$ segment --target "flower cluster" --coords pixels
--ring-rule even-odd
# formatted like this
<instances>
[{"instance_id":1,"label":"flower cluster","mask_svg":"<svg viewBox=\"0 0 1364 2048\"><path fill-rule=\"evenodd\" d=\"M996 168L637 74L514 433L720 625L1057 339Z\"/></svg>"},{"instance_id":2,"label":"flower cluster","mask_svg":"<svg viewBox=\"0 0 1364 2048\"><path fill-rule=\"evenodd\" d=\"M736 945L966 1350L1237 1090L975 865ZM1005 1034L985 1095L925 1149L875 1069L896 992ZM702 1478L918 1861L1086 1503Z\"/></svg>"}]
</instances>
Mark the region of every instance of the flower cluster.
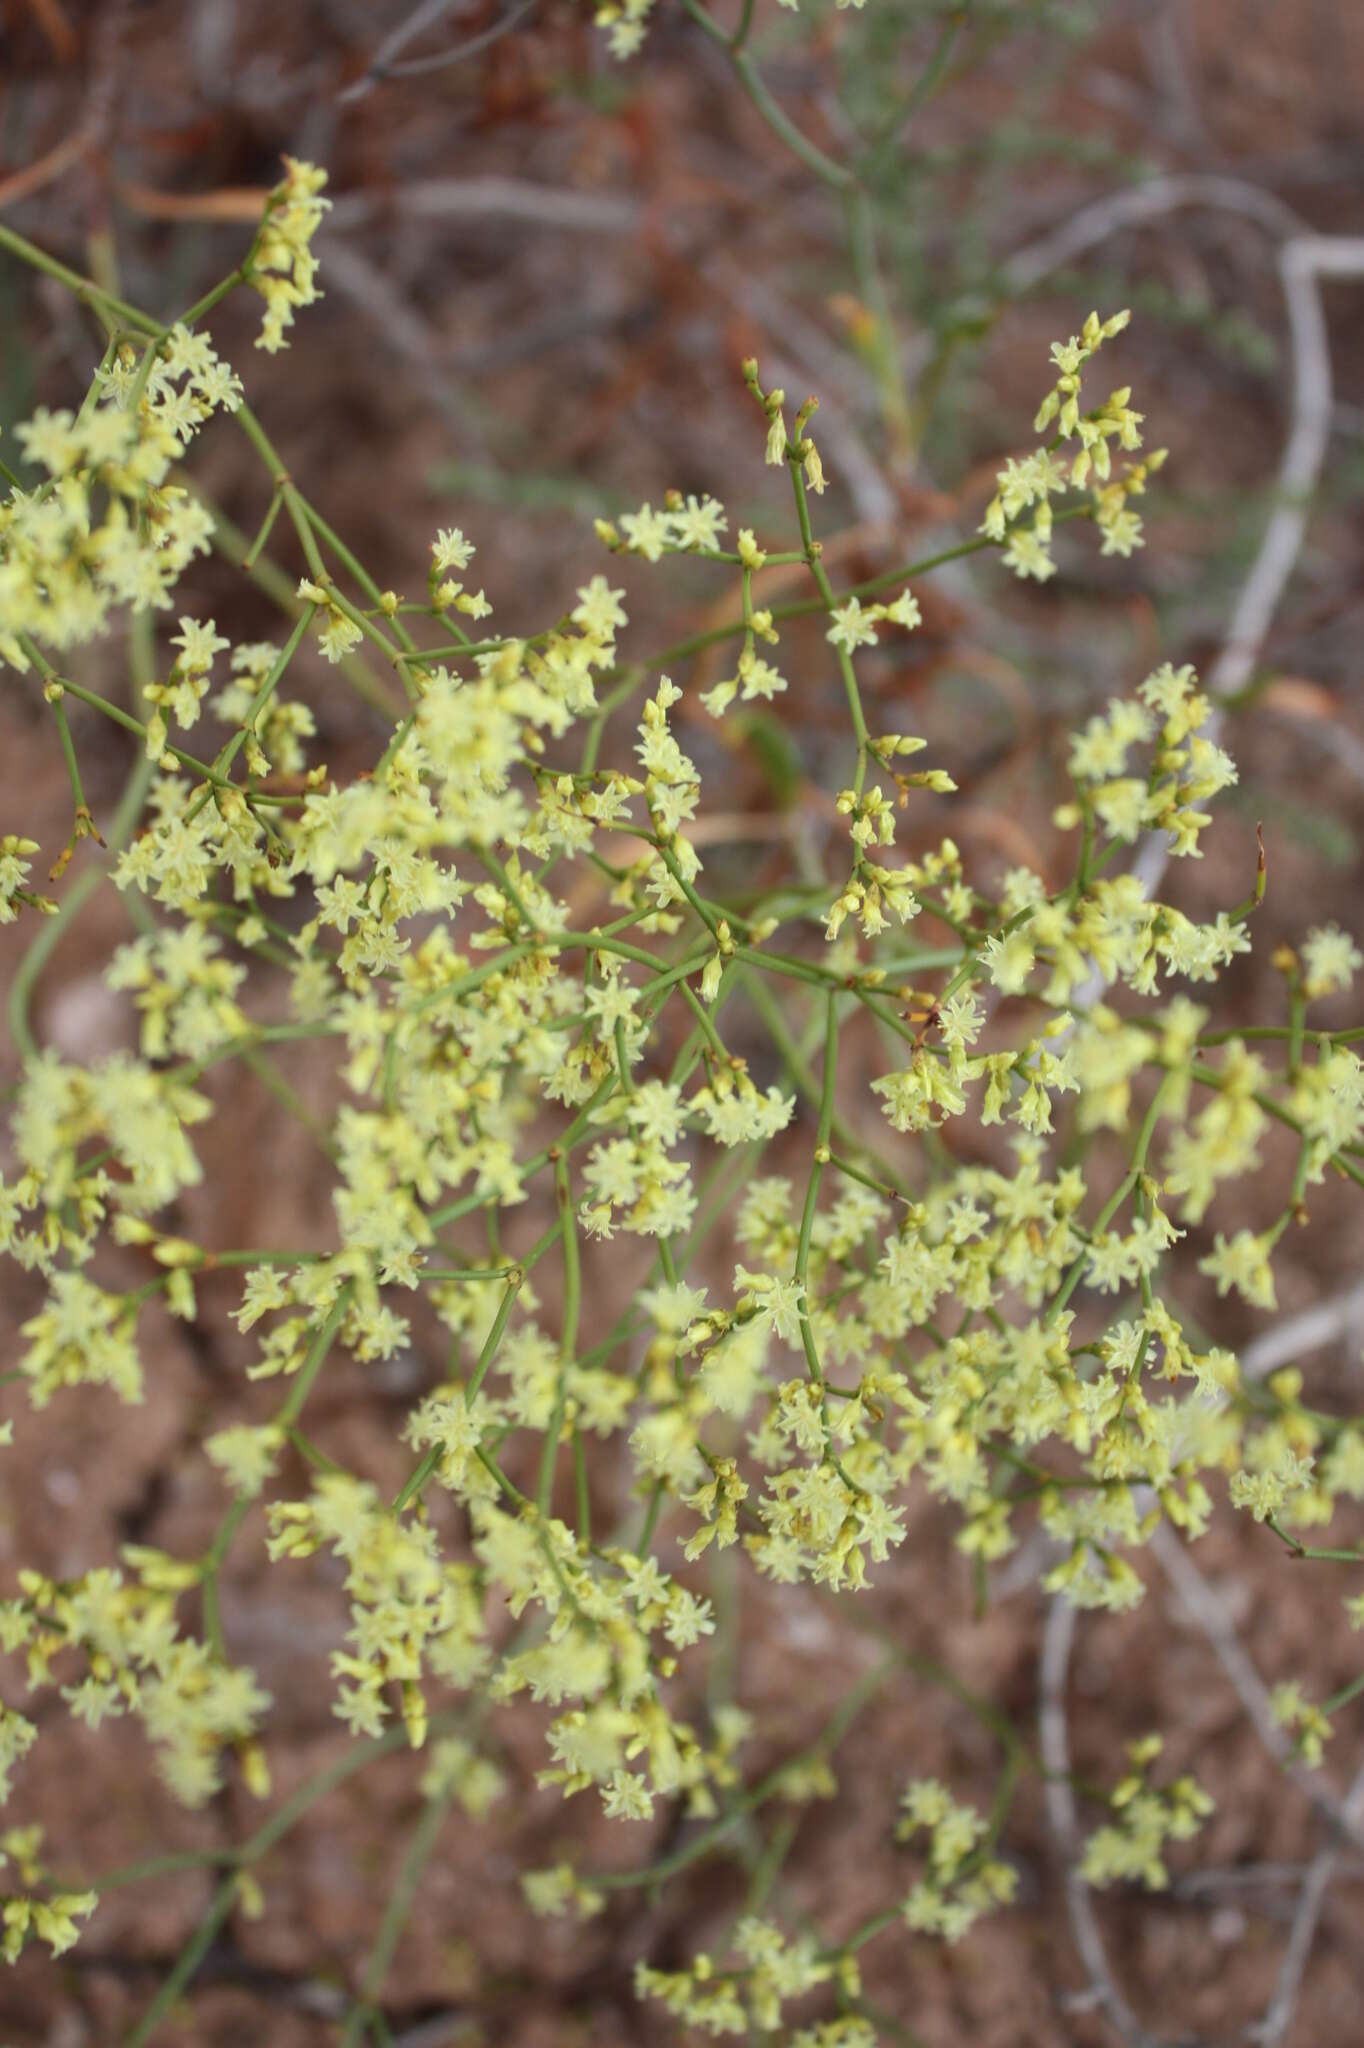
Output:
<instances>
[{"instance_id":1,"label":"flower cluster","mask_svg":"<svg viewBox=\"0 0 1364 2048\"><path fill-rule=\"evenodd\" d=\"M950 1942L960 1939L983 1913L1010 1902L1016 1887L1016 1871L990 1855L988 1823L973 1809L954 1801L944 1786L936 1780L917 1780L906 1789L901 1802L903 1816L896 1830L898 1840L904 1841L926 1833L927 1870L906 1897L902 1909L906 1925L916 1932L938 1934Z\"/></svg>"},{"instance_id":2,"label":"flower cluster","mask_svg":"<svg viewBox=\"0 0 1364 2048\"><path fill-rule=\"evenodd\" d=\"M50 676L39 646L60 652L96 638L119 608L168 608L174 583L192 559L208 551L213 518L201 501L170 476L203 423L217 410L236 411L241 385L203 335L178 325L139 352L130 341L110 346L79 412L41 410L15 431L25 461L42 479L31 489L14 489L0 503L0 583L5 599L0 635L0 660L23 672L36 663Z\"/></svg>"},{"instance_id":3,"label":"flower cluster","mask_svg":"<svg viewBox=\"0 0 1364 2048\"><path fill-rule=\"evenodd\" d=\"M1188 1773L1158 1787L1150 1782L1149 1767L1163 1753L1163 1738L1153 1734L1127 1744L1131 1769L1108 1797L1113 1819L1099 1827L1086 1841L1081 1869L1085 1881L1099 1888L1115 1882L1137 1883L1152 1891L1167 1888L1170 1877L1164 1859L1167 1843L1191 1840L1213 1808L1213 1800Z\"/></svg>"},{"instance_id":4,"label":"flower cluster","mask_svg":"<svg viewBox=\"0 0 1364 2048\"><path fill-rule=\"evenodd\" d=\"M29 1689L56 1688L72 1717L95 1731L107 1720L134 1715L156 1749L162 1777L175 1796L190 1808L204 1804L222 1786L224 1752L235 1752L244 1782L259 1797L269 1791L269 1775L255 1735L269 1699L248 1669L227 1664L209 1645L180 1633L174 1613L177 1596L203 1579L201 1563L175 1560L156 1551L132 1546L123 1553L133 1578L116 1569L94 1568L75 1580L56 1583L31 1570L20 1571L18 1597L0 1602L0 1645L8 1653L25 1650ZM70 1675L63 1681L52 1667L58 1660Z\"/></svg>"},{"instance_id":5,"label":"flower cluster","mask_svg":"<svg viewBox=\"0 0 1364 2048\"><path fill-rule=\"evenodd\" d=\"M73 1947L80 1936L79 1920L88 1919L98 1902L94 1892L72 1893L53 1888L40 1859L43 1837L41 1825L0 1831L0 1872L12 1869L24 1892L0 1891L0 1953L7 1963L14 1964L32 1938L46 1943L54 1959ZM40 1897L30 1887L46 1887Z\"/></svg>"},{"instance_id":6,"label":"flower cluster","mask_svg":"<svg viewBox=\"0 0 1364 2048\"><path fill-rule=\"evenodd\" d=\"M998 489L988 505L981 531L1004 544L1004 559L1018 577L1046 581L1057 572L1051 548L1055 518L1051 501L1073 491L1088 490L1088 510L1103 534L1102 553L1126 556L1142 545L1142 520L1129 501L1143 494L1149 477L1163 466L1166 451L1156 451L1115 473L1111 443L1127 454L1140 450L1142 415L1130 408L1131 387L1120 387L1098 406L1082 408L1082 370L1103 344L1126 328L1131 315L1126 310L1102 320L1092 311L1079 335L1051 347L1058 378L1039 408L1033 430L1039 433L1055 423L1054 440L1023 459L1010 458L998 475ZM1061 450L1070 441L1080 444L1074 455Z\"/></svg>"},{"instance_id":7,"label":"flower cluster","mask_svg":"<svg viewBox=\"0 0 1364 2048\"><path fill-rule=\"evenodd\" d=\"M718 1970L707 1953L696 1956L686 1971L667 1972L642 1963L635 1968L636 1994L658 2000L674 2018L713 2035L748 2035L752 2029L773 2030L782 2025L785 2004L836 1978L845 1994L855 1997L861 1981L853 1958L834 1960L822 1956L809 1936L791 1940L771 1921L749 1916L734 1931L733 1949L742 1962L732 1971Z\"/></svg>"},{"instance_id":8,"label":"flower cluster","mask_svg":"<svg viewBox=\"0 0 1364 2048\"><path fill-rule=\"evenodd\" d=\"M594 573L552 625L472 640L463 623L491 616L460 529L439 530L408 591L381 591L268 453L308 565L285 635L234 643L190 604L132 715L57 670L120 611L158 612L208 532L208 511L170 472L208 412L235 409L240 387L195 325L112 344L79 412L39 415L19 437L43 480L0 504L6 659L34 678L72 760L67 698L136 731L129 834L110 864L139 928L104 973L138 1049L82 1064L36 1045L20 987L22 1070L0 1203L0 1246L32 1279L16 1381L31 1404L144 1397L143 1313L197 1317L205 1274L232 1275L244 1364L201 1444L224 1517L196 1557L136 1546L56 1580L25 1568L0 1608L0 1651L86 1727L135 1718L175 1794L197 1806L236 1775L264 1795L269 1700L229 1643L218 1590L253 1515L282 1578L309 1571L334 1603L335 1714L357 1736L429 1746L422 1799L478 1822L516 1794L482 1725L519 1700L544 1738L536 1785L620 1823L621 1854L638 1855L668 1817L691 1832L659 1864L597 1872L564 1853L522 1880L535 1912L593 1914L615 1882L653 1883L763 1806L833 1796L843 1723L750 1780L747 1715L706 1691L722 1609L711 1574L746 1570L806 1601L887 1580L916 1504L935 1503L980 1579L1035 1530L1049 1542L1045 1589L1082 1607L1123 1611L1143 1597L1139 1551L1162 1523L1196 1538L1224 1496L1289 1544L1364 1494L1364 1430L1307 1406L1296 1373L1245 1384L1215 1304L1273 1309L1275 1246L1329 1175L1364 1180L1364 1063L1312 1006L1346 989L1362 958L1348 933L1317 925L1281 967L1287 1017L1250 1041L1216 1025L1218 980L1248 947L1258 895L1197 922L1128 860L1143 833L1196 857L1237 774L1192 668L1164 664L1084 722L1069 744L1071 873L974 860L934 822L952 776L910 766L925 740L868 723L859 670L883 625L918 626L920 563L841 592L825 568L810 509L827 483L809 420L744 366L794 510L794 534L728 533L717 499L674 492L598 531L621 575L685 553L739 583L734 672L694 693L685 646L651 662L626 662L627 590ZM917 1777L902 1802L918 1873L890 1912L839 1942L789 1930L766 1903L683 1968L638 1967L640 1993L712 2033L780 2030L803 2048L868 2048L854 1952L885 1923L949 1942L1012 1897L1007 1782L988 1817ZM1139 417L1125 388L1087 409L1080 372L1125 325L1120 315L1061 345L1037 425L1056 441L1003 473L984 534L1020 574L1051 575L1052 499L1082 490L1110 554L1137 544ZM718 738L744 744L744 704L795 696L795 679L847 705L847 749L821 738L807 764L835 844L812 835L804 872L744 892L712 857L703 773ZM214 1111L207 1068L246 1059L318 1144L332 1204L326 1248L217 1244L196 1133ZM1089 1880L1164 1879L1163 1847L1192 1833L1208 1804L1191 1777L1154 1788L1143 1745L1084 1857ZM267 297L267 348L312 296L321 174L291 163L244 271ZM331 773L290 676L320 658L393 715L363 772ZM416 1390L389 1446L313 1423L309 1401L335 1355ZM68 1945L87 1899L52 1887L22 1842L6 1940ZM1223 1184L1257 1173L1271 1121L1297 1137L1293 1178L1248 1221L1218 1207ZM323 1125L270 1062L289 1043L311 1047L335 1105ZM0 842L0 922L49 903L27 889L32 840ZM0 1790L22 1767L40 1718L0 1709ZM1330 1718L1289 1687L1279 1717L1318 1750ZM779 565L810 579L813 600L769 604L761 578ZM215 717L229 732L209 762L178 742ZM804 1999L841 2005L802 2027Z\"/></svg>"},{"instance_id":9,"label":"flower cluster","mask_svg":"<svg viewBox=\"0 0 1364 2048\"><path fill-rule=\"evenodd\" d=\"M266 313L255 345L273 354L287 346L286 330L293 325L296 310L314 303L320 295L316 285L317 261L310 245L331 203L320 195L327 181L326 173L311 164L285 156L286 177L271 193L262 224L244 270L265 301Z\"/></svg>"},{"instance_id":10,"label":"flower cluster","mask_svg":"<svg viewBox=\"0 0 1364 2048\"><path fill-rule=\"evenodd\" d=\"M11 833L0 836L0 924L13 924L25 906L51 916L57 913L58 905L53 899L37 895L25 885L32 868L29 856L39 851L38 842Z\"/></svg>"}]
</instances>

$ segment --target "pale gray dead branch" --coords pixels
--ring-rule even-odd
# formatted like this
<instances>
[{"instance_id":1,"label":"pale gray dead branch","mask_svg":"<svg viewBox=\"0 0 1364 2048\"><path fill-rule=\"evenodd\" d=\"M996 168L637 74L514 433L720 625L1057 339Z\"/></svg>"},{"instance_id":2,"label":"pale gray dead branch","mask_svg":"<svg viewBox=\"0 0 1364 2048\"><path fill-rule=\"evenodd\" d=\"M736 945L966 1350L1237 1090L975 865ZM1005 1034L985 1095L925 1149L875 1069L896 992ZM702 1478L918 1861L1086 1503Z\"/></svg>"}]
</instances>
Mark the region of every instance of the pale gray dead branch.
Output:
<instances>
[{"instance_id":1,"label":"pale gray dead branch","mask_svg":"<svg viewBox=\"0 0 1364 2048\"><path fill-rule=\"evenodd\" d=\"M1252 2037L1264 2048L1280 2048L1289 2026L1327 1889L1343 1860L1342 1837L1364 1848L1364 1766L1342 1800L1312 1781L1312 1775L1290 1757L1288 1740L1270 1715L1267 1692L1227 1623L1224 1608L1167 1529L1161 1528L1151 1546L1187 1606L1201 1624L1265 1746L1277 1756L1332 1825L1332 1837L1307 1867L1273 1999ZM1039 1736L1043 1765L1047 1772L1046 1807L1050 1829L1065 1859L1064 1881L1067 1911L1076 1948L1089 1979L1090 1996L1128 2048L1174 2048L1143 2028L1119 1987L1111 1967L1089 1891L1078 1869L1079 1832L1075 1796L1069 1780L1071 1765L1065 1697L1078 1613L1065 1599L1056 1598L1049 1609L1040 1668ZM1180 2036L1178 2048L1198 2048L1193 2036Z\"/></svg>"},{"instance_id":2,"label":"pale gray dead branch","mask_svg":"<svg viewBox=\"0 0 1364 2048\"><path fill-rule=\"evenodd\" d=\"M1046 1777L1045 1801L1049 1827L1064 1862L1065 1900L1074 1943L1094 1997L1127 2048L1162 2048L1162 2043L1143 2028L1125 1998L1112 1972L1090 1893L1079 1869L1080 1836L1074 1791L1070 1782L1071 1760L1065 1696L1078 1612L1065 1598L1057 1597L1051 1602L1044 1634L1039 1675L1039 1741Z\"/></svg>"},{"instance_id":3,"label":"pale gray dead branch","mask_svg":"<svg viewBox=\"0 0 1364 2048\"><path fill-rule=\"evenodd\" d=\"M612 194L581 192L493 173L464 179L432 179L403 186L400 196L376 189L339 195L321 232L328 234L349 231L391 211L401 211L404 221L490 220L587 233L627 233L637 224L640 209L635 201Z\"/></svg>"},{"instance_id":4,"label":"pale gray dead branch","mask_svg":"<svg viewBox=\"0 0 1364 2048\"><path fill-rule=\"evenodd\" d=\"M1331 1789L1320 1770L1310 1770L1297 1759L1291 1739L1274 1718L1268 1689L1241 1642L1224 1603L1188 1554L1187 1546L1164 1524L1156 1530L1149 1547L1188 1614L1199 1625L1263 1746L1290 1777L1333 1830L1348 1837L1356 1848L1364 1853L1364 1828L1352 1818L1347 1801Z\"/></svg>"},{"instance_id":5,"label":"pale gray dead branch","mask_svg":"<svg viewBox=\"0 0 1364 2048\"><path fill-rule=\"evenodd\" d=\"M1172 1895L1181 1898L1216 1898L1222 1894L1300 1886L1310 1869L1309 1862L1265 1862L1212 1867L1187 1873L1173 1882ZM1364 1860L1353 1858L1337 1863L1337 1877L1364 1878Z\"/></svg>"},{"instance_id":6,"label":"pale gray dead branch","mask_svg":"<svg viewBox=\"0 0 1364 2048\"><path fill-rule=\"evenodd\" d=\"M1326 1842L1310 1865L1300 1891L1298 1903L1273 1996L1261 2021L1247 2032L1260 2048L1280 2048L1290 2027L1328 1887L1342 1860L1339 1841ZM1364 1819L1364 1766L1360 1767L1346 1795L1344 1806L1352 1825Z\"/></svg>"},{"instance_id":7,"label":"pale gray dead branch","mask_svg":"<svg viewBox=\"0 0 1364 2048\"><path fill-rule=\"evenodd\" d=\"M1364 1332L1364 1279L1330 1297L1282 1321L1252 1342L1239 1358L1241 1377L1255 1381L1263 1379L1283 1365L1341 1340L1357 1340Z\"/></svg>"},{"instance_id":8,"label":"pale gray dead branch","mask_svg":"<svg viewBox=\"0 0 1364 2048\"><path fill-rule=\"evenodd\" d=\"M387 75L389 65L408 45L428 29L435 26L456 9L460 0L423 0L409 16L388 36L375 52L365 74L339 95L339 102L344 105L366 97Z\"/></svg>"},{"instance_id":9,"label":"pale gray dead branch","mask_svg":"<svg viewBox=\"0 0 1364 2048\"><path fill-rule=\"evenodd\" d=\"M514 0L514 4L489 26L451 47L424 57L389 62L380 67L373 65L363 79L339 95L339 103L344 104L361 96L375 85L396 78L422 77L451 67L487 48L507 35L533 10L538 0Z\"/></svg>"},{"instance_id":10,"label":"pale gray dead branch","mask_svg":"<svg viewBox=\"0 0 1364 2048\"><path fill-rule=\"evenodd\" d=\"M1063 224L1015 252L1003 265L1005 279L1016 292L1032 289L1042 280L1123 229L1144 224L1186 207L1231 211L1259 221L1275 238L1284 241L1304 233L1302 219L1272 194L1243 180L1216 174L1190 174L1158 177L1107 196L1081 209Z\"/></svg>"},{"instance_id":11,"label":"pale gray dead branch","mask_svg":"<svg viewBox=\"0 0 1364 2048\"><path fill-rule=\"evenodd\" d=\"M1196 89L1196 70L1190 45L1190 19L1182 0L1162 0L1141 27L1140 34L1146 64L1156 96L1156 109L1161 128L1179 148L1206 154L1209 140Z\"/></svg>"}]
</instances>

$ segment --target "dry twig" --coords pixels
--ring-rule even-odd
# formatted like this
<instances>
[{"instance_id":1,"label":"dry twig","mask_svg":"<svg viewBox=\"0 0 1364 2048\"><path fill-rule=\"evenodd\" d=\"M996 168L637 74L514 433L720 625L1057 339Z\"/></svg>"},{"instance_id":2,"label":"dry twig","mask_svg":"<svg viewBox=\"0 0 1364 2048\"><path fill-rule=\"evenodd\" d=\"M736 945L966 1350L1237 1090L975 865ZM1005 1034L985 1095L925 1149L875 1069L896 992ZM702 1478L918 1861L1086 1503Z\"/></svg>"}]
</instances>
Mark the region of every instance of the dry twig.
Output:
<instances>
[{"instance_id":1,"label":"dry twig","mask_svg":"<svg viewBox=\"0 0 1364 2048\"><path fill-rule=\"evenodd\" d=\"M1280 1322L1249 1345L1240 1359L1241 1377L1258 1382L1283 1365L1344 1339L1364 1333L1364 1279L1315 1305Z\"/></svg>"},{"instance_id":2,"label":"dry twig","mask_svg":"<svg viewBox=\"0 0 1364 2048\"><path fill-rule=\"evenodd\" d=\"M1306 1869L1274 1997L1255 2033L1261 2048L1280 2048L1289 2026L1329 1883L1340 1867L1345 1840L1364 1853L1364 1768L1342 1799L1295 1758L1288 1737L1273 1718L1268 1690L1240 1642L1223 1603L1168 1527L1160 1527L1151 1542L1152 1551L1192 1619L1201 1628L1262 1743L1288 1773L1329 1825L1333 1834ZM1052 1833L1064 1857L1067 1908L1076 1948L1090 1979L1092 1995L1128 2048L1160 2048L1133 2014L1113 1976L1093 1906L1077 1867L1078 1828L1075 1798L1069 1781L1070 1759L1065 1694L1077 1620L1076 1611L1059 1595L1049 1609L1041 1660L1039 1726L1043 1761L1048 1773L1046 1807ZM1246 1350L1241 1369L1250 1378L1262 1378L1288 1360L1338 1340L1364 1313L1363 1281L1272 1330Z\"/></svg>"},{"instance_id":3,"label":"dry twig","mask_svg":"<svg viewBox=\"0 0 1364 2048\"><path fill-rule=\"evenodd\" d=\"M1332 1791L1319 1771L1311 1771L1298 1760L1289 1737L1273 1716L1269 1691L1244 1648L1221 1599L1188 1554L1187 1546L1163 1524L1154 1534L1150 1548L1186 1610L1204 1634L1263 1746L1288 1774L1334 1831L1346 1835L1358 1850L1364 1853L1364 1828L1351 1818L1346 1801Z\"/></svg>"},{"instance_id":4,"label":"dry twig","mask_svg":"<svg viewBox=\"0 0 1364 2048\"><path fill-rule=\"evenodd\" d=\"M1050 1603L1040 1664L1039 1735L1042 1759L1047 1775L1045 1802L1049 1826L1064 1863L1065 1900L1075 1946L1089 1979L1091 1995L1128 2048L1162 2048L1157 2038L1148 2034L1127 2002L1112 1972L1089 1890L1080 1874L1078 1858L1079 1832L1075 1795L1070 1781L1071 1761L1065 1697L1078 1611L1060 1595Z\"/></svg>"},{"instance_id":5,"label":"dry twig","mask_svg":"<svg viewBox=\"0 0 1364 2048\"><path fill-rule=\"evenodd\" d=\"M1341 1849L1337 1839L1324 1844L1309 1867L1302 1887L1273 1996L1261 2021L1248 2032L1261 2048L1279 2048L1288 2034L1328 1887L1341 1862ZM1353 1827L1364 1821L1364 1765L1356 1775L1345 1798L1344 1809Z\"/></svg>"},{"instance_id":6,"label":"dry twig","mask_svg":"<svg viewBox=\"0 0 1364 2048\"><path fill-rule=\"evenodd\" d=\"M495 174L462 179L433 179L405 185L400 195L403 220L474 219L524 222L533 226L591 233L625 233L635 227L639 210L635 201L612 194L581 192ZM353 229L397 206L397 195L377 189L340 194L329 214L324 233Z\"/></svg>"},{"instance_id":7,"label":"dry twig","mask_svg":"<svg viewBox=\"0 0 1364 2048\"><path fill-rule=\"evenodd\" d=\"M392 62L400 52L429 28L434 27L455 9L459 0L423 0L421 4L387 37L374 54L365 73L338 96L342 105L364 98L388 76Z\"/></svg>"},{"instance_id":8,"label":"dry twig","mask_svg":"<svg viewBox=\"0 0 1364 2048\"><path fill-rule=\"evenodd\" d=\"M1273 508L1253 564L1240 590L1223 646L1205 681L1214 700L1232 696L1250 681L1303 545L1329 439L1333 408L1331 357L1320 289L1321 278L1364 275L1364 238L1304 234L1297 216L1277 198L1241 180L1213 175L1166 177L1103 199L1015 255L1004 268L1015 289L1025 289L1114 233L1189 206L1235 212L1260 224L1280 242L1278 268L1288 314L1291 357L1290 428L1276 476ZM1144 840L1132 865L1150 897L1157 887L1170 857L1165 835L1157 831ZM1204 738L1216 740L1225 716L1219 705L1203 729ZM1096 982L1080 1000L1092 1000L1099 992Z\"/></svg>"}]
</instances>

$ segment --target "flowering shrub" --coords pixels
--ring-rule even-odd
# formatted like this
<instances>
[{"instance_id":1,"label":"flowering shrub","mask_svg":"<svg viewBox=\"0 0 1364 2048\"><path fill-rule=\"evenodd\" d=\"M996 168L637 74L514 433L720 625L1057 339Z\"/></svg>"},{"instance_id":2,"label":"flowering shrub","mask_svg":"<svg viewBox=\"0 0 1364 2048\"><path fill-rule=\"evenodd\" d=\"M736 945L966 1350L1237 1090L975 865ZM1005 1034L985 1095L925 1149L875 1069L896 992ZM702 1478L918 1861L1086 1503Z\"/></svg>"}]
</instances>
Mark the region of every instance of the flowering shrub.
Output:
<instances>
[{"instance_id":1,"label":"flowering shrub","mask_svg":"<svg viewBox=\"0 0 1364 2048\"><path fill-rule=\"evenodd\" d=\"M200 1275L241 1270L236 1322L278 1398L269 1420L209 1427L201 1445L224 1491L219 1532L198 1557L130 1545L59 1582L22 1568L1 1604L0 1786L6 1793L56 1703L91 1730L131 1716L174 1795L197 1807L233 1776L270 1800L271 1702L224 1629L219 1584L238 1547L263 1541L286 1608L295 1578L336 1559L335 1713L356 1738L356 1767L404 1742L427 1750L424 1815L376 1953L385 1960L449 1808L494 1816L507 1788L486 1731L521 1694L544 1707L541 1783L631 1829L667 1808L687 1831L671 1854L605 1871L573 1859L521 1872L530 1912L593 1915L617 1886L662 1884L763 1803L827 1792L842 1726L764 1779L746 1770L747 1717L731 1706L686 1719L683 1683L716 1626L705 1571L730 1549L757 1575L849 1599L894 1573L914 1492L951 1504L959 1547L980 1571L1044 1531L1046 1589L1081 1607L1127 1610L1143 1597L1137 1556L1161 1524L1196 1539L1226 1495L1295 1549L1364 1483L1360 1432L1304 1406L1295 1374L1251 1388L1231 1351L1190 1327L1173 1288L1191 1226L1214 1226L1200 1269L1222 1294L1273 1307L1275 1244L1328 1174L1363 1181L1364 1065L1311 1006L1349 984L1362 955L1336 927L1314 928L1283 966L1285 1013L1238 1035L1213 1019L1218 975L1246 950L1265 875L1205 924L1146 888L1128 850L1157 834L1177 877L1237 774L1193 669L1163 664L1074 734L1055 820L1074 852L1064 881L1019 864L991 888L948 836L917 859L896 849L901 820L954 785L917 736L869 720L857 660L883 634L914 633L928 561L840 590L821 557L816 401L795 408L747 362L754 453L790 477L789 532L734 531L720 503L674 493L597 528L606 556L564 618L497 632L463 532L441 530L408 590L382 590L288 474L204 324L229 289L260 292L269 351L316 293L310 241L326 207L318 171L292 163L239 270L166 328L5 233L4 245L82 292L109 335L80 406L31 419L0 515L0 656L45 702L72 782L73 832L44 885L31 837L0 844L0 920L69 915L70 863L100 834L138 935L112 953L104 979L137 1012L138 1050L80 1065L35 1042L24 996L12 1008L22 1065L0 1207L5 1252L44 1285L13 1375L32 1404L149 1398L139 1325L150 1303L193 1319ZM737 588L733 670L699 700L718 728L803 687L782 624L817 613L849 719L831 785L847 842L823 883L735 903L707 886L702 785L665 664L624 661L623 557L663 574L684 555ZM859 2000L859 1951L896 1924L951 1942L1008 1901L1017 1737L986 1811L923 1776L886 1786L906 1855L903 1894L839 1939L750 1911L723 1956L637 1970L638 1995L711 2034L781 2029L804 2048L859 2048L877 2035ZM299 1040L333 1054L345 1098L323 1140L336 1236L329 1251L197 1241L167 1215L198 1184L209 1071ZM1141 545L1139 500L1157 468L1126 386L1098 394L1093 359L1121 349L1121 312L1056 345L1031 456L1007 461L970 551L1044 581L1061 520L1120 556ZM248 643L185 610L177 590L214 530L192 480L195 435L216 412L231 415L265 464L272 496L250 563L283 516L307 564L287 638ZM402 1424L408 1476L391 1496L305 1433L309 1396L338 1351L368 1365L402 1354L440 1324L450 1353ZM1157 1884L1210 1805L1193 1778L1151 1777L1159 1738L1138 1744L1083 1857L1085 1879ZM70 1947L114 1878L29 1826L4 1833L4 1953ZM390 707L387 737L361 775L332 774L289 679L306 644ZM333 1765L227 1858L210 1909L132 2039L149 2040L230 1912L260 1907L253 1866L338 1779ZM82 652L125 612L172 624L130 710L78 680ZM66 712L73 700L137 736L138 758L115 818L92 816ZM1221 1191L1256 1170L1271 1121L1296 1134L1297 1166L1268 1227L1216 1229ZM880 1047L879 1135L838 1079L851 1040ZM1274 1709L1311 1761L1330 1715L1287 1686ZM384 2038L381 1968L348 2013L343 2039ZM766 601L765 569L807 571L808 599ZM591 1482L609 1467L627 1512L603 1527ZM761 1062L734 1052L738 1017L768 1042ZM211 753L194 730L211 717L230 735Z\"/></svg>"}]
</instances>

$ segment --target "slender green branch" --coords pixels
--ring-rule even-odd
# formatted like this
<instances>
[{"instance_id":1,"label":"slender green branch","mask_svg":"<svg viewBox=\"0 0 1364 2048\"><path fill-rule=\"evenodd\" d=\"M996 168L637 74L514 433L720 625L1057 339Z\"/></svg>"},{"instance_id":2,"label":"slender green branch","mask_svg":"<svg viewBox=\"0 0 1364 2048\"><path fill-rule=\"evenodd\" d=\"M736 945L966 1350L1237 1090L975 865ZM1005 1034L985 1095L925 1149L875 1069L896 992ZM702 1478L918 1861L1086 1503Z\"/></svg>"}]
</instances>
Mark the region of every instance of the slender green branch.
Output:
<instances>
[{"instance_id":1,"label":"slender green branch","mask_svg":"<svg viewBox=\"0 0 1364 2048\"><path fill-rule=\"evenodd\" d=\"M340 2033L340 2048L353 2048L364 2032L391 1968L397 1945L415 1902L422 1880L450 1811L451 1799L444 1795L430 1799L413 1831L361 1980L359 2002L351 2008Z\"/></svg>"}]
</instances>

